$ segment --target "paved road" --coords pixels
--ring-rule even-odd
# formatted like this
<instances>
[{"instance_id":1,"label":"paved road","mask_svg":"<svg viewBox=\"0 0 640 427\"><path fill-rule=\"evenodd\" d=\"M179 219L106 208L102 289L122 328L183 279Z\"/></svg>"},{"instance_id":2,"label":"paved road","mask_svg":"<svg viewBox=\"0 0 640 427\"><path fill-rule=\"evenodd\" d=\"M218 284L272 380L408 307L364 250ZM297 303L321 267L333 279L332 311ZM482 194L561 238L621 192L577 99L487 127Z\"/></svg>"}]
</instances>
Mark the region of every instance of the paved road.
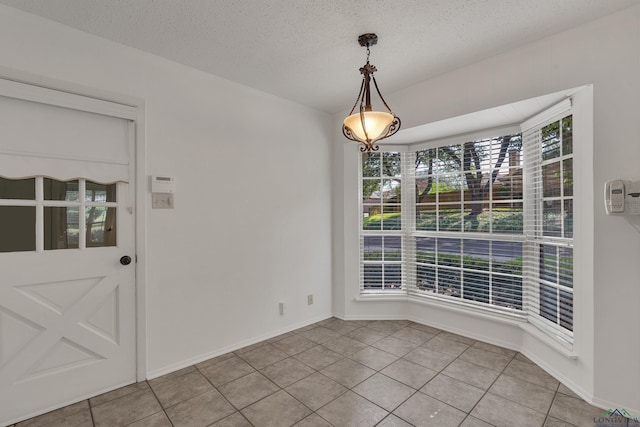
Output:
<instances>
[{"instance_id":1,"label":"paved road","mask_svg":"<svg viewBox=\"0 0 640 427\"><path fill-rule=\"evenodd\" d=\"M484 257L489 258L489 248L490 242L485 240L465 239L439 238L437 242L438 252L452 255L461 254L463 244L465 253L477 257ZM522 256L522 242L492 241L493 251L493 258L502 261L515 259ZM369 236L365 238L365 251L382 251L382 238L377 236ZM435 238L417 238L417 250L427 252L435 252ZM384 241L385 250L390 251L394 251L401 250L401 237L385 237Z\"/></svg>"}]
</instances>

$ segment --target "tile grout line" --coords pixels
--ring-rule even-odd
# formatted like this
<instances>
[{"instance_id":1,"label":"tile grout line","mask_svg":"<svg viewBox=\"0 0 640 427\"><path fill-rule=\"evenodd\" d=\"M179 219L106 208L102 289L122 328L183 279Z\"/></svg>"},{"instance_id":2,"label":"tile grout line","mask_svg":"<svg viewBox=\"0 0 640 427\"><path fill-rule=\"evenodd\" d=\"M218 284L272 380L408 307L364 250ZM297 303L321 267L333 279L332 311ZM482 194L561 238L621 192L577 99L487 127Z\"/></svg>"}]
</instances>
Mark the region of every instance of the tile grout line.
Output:
<instances>
[{"instance_id":1,"label":"tile grout line","mask_svg":"<svg viewBox=\"0 0 640 427\"><path fill-rule=\"evenodd\" d=\"M395 361L390 363L386 365L380 370L376 370L358 361L353 359L348 355L344 355L344 357L342 360L346 358L356 363L358 363L370 369L374 370L374 374L373 374L356 384L352 387L346 387L347 391L341 394L334 399L324 405L320 409L321 409L345 394L350 391L356 395L387 412L384 418L374 425L377 426L392 415L400 419L410 425L413 426L411 423L403 419L397 415L393 413L397 408L403 404L420 390L414 389L415 391L408 397L401 402L390 411L384 408L372 401L366 397L361 395L352 389L363 383L372 377L376 374L382 375L392 380L396 381L413 389L413 387L409 386L382 373L381 370L403 358L403 356L399 356ZM398 356L378 348L373 346L373 344L393 335L396 331L377 340L371 344L363 343L368 346L365 348L372 348L394 356ZM345 334L341 335L341 336L350 338L356 341L362 342L353 338L352 338ZM377 330L375 331L382 333L387 333ZM334 381L336 381L328 377L326 377ZM333 364L340 362L338 361ZM352 357L355 353L351 355ZM332 364L326 367L333 365ZM370 328L374 330L376 329Z\"/></svg>"},{"instance_id":2,"label":"tile grout line","mask_svg":"<svg viewBox=\"0 0 640 427\"><path fill-rule=\"evenodd\" d=\"M158 403L162 409L162 411L172 427L175 427L173 422L167 413L165 408L164 406L151 386L150 381L146 380L147 383L151 392ZM176 377L177 379L185 374L181 374ZM136 422L138 421L133 421Z\"/></svg>"},{"instance_id":3,"label":"tile grout line","mask_svg":"<svg viewBox=\"0 0 640 427\"><path fill-rule=\"evenodd\" d=\"M392 364L402 359L408 362L415 363L403 358L408 354L413 350L412 350L401 356L391 353L373 346L376 343L382 340L392 336L397 332L405 328L410 328L410 326L406 326L389 334L385 332L371 328L372 329L378 332L388 334L383 337L377 340L370 344L362 343L367 345L367 348L372 348L379 351L389 354L398 358L392 362L386 365L378 371L374 369L375 373L368 377L363 380L352 387L347 389L353 393L369 402L374 405L388 412L386 416L375 425L378 425L388 418L392 415L413 426L410 422L393 413L397 409L405 403L412 397L417 394L421 388L415 389L411 386L386 375L381 371ZM363 383L375 375L376 373L406 386L414 390L414 392L409 396L389 411L372 401L366 397L361 395L352 389ZM442 331L433 336L423 343L418 345L415 349L420 348L429 341L442 333ZM372 368L356 360L352 359L349 355L345 355L345 359L346 358L367 367L367 368ZM398 337L394 337L394 338L414 344L414 343L404 339ZM437 376L437 374L424 384L427 385L431 380ZM423 368L430 369L422 365L415 364ZM349 337L359 342L362 342L353 338ZM327 403L323 407L327 405L333 401ZM444 370L448 364L443 368ZM346 334L341 336L347 336ZM340 395L341 397L344 393Z\"/></svg>"},{"instance_id":4,"label":"tile grout line","mask_svg":"<svg viewBox=\"0 0 640 427\"><path fill-rule=\"evenodd\" d=\"M190 365L193 369L158 383L162 384L166 381L171 381L180 378L193 372L203 376L207 382L215 391L219 393L235 412L215 421L210 426L221 421L231 416L237 412L248 424L253 425L243 414L242 410L268 398L281 391L311 412L296 423L301 421L313 415L317 416L331 424L330 422L319 415L317 411L325 407L345 395L348 391L388 413L383 418L375 424L378 425L389 419L391 415L411 424L393 412L399 408L419 393L420 393L453 408L459 409L453 406L420 390L430 383L440 375L448 376L444 371L452 364L459 360L486 369L491 369L479 364L475 360L466 360L461 358L469 349L473 348L494 354L499 354L505 356L505 354L498 351L487 350L487 348L475 347L477 343L483 343L483 341L469 339L469 341L459 341L452 337L452 341L465 345L467 347L463 351L456 356L429 347L425 347L429 342L441 336L446 339L443 334L448 333L453 335L457 334L435 328L429 331L414 326L422 324L414 322L405 322L385 325L386 320L380 320L381 323L375 327L370 327L374 320L351 329L342 324L343 320L335 318L329 318L315 324L309 325L300 329L312 327L301 332L297 329L284 334L281 334L282 338L274 337L270 340L265 340L260 343L255 343L252 345L261 344L249 352L258 350L269 345L284 354L284 358L269 364L259 369L245 359L243 355L249 353L245 351L241 354L236 353L239 349L230 353L239 360L251 367L254 371L224 383L221 387L232 382L257 372L271 383L275 385L277 390L247 405L241 409L237 409L208 377L204 373L196 364ZM301 381L316 373L343 386L346 390L335 397L316 410L313 410L297 398L289 393L286 388ZM414 390L408 397L404 399L390 410L383 408L378 404L353 390L377 374L409 387ZM415 389L407 384L389 376L381 371L400 360L415 364L424 369L428 369L436 373L432 377L421 386ZM276 383L261 371L282 361L287 359L291 359L302 363L311 369L312 373L308 374L292 383L283 387ZM373 371L372 374L350 387L347 387L320 371L346 359L361 365ZM405 358L410 353L421 348L425 349L454 358L440 369L436 370L432 369L427 366L417 363ZM319 345L322 351L328 350L340 356L340 359L320 369L311 366L296 357L299 354L317 347ZM392 362L385 365L379 369L374 369L370 366L353 359L358 352L370 349L389 354L397 358ZM389 352L383 349L373 346L377 343L388 338L393 338L417 346L401 356ZM280 349L277 343L286 339L296 337L301 337L313 343L313 346L305 350L300 351L294 354L290 354ZM490 390L502 376L512 377L505 372L512 362L517 359L519 352L516 351L511 357L506 365L499 371L497 376L489 385L478 400L471 408L468 412L462 410L459 412L466 413L461 423L463 423L471 416L471 412L476 409L479 403L486 397ZM174 422L168 416L167 410L183 402L202 395L193 396L188 399L178 402L166 408L161 402L152 386L150 380L144 380L148 389L150 389L154 398L159 404L165 417L169 421L170 425L174 426ZM365 328L383 336L370 343L362 341L349 335ZM320 342L310 339L303 334L322 327L336 335ZM113 400L139 392L144 392L147 390L134 390L121 396L116 397L103 402L98 405L93 405L90 399L86 398L92 425L96 427L96 421L94 415L94 409ZM348 351L358 346L350 346L348 341L335 343L334 347L343 349L339 353L324 345L331 340L342 340L342 339L356 342L365 346L359 350L354 352ZM551 403L547 409L543 423L549 421L551 417L550 412L557 398L562 393L558 392L561 385L560 381L555 389ZM410 333L409 329L431 335L428 339L420 344L415 340L411 341L410 338L414 338ZM504 399L532 410L543 413L524 404L515 401L508 397L503 397ZM533 385L540 386L540 385L518 377L513 377L518 380ZM462 380L451 377L463 384L479 388ZM320 331L316 337L330 335L326 332ZM406 331L402 337L394 335L401 331ZM224 359L211 365L212 367L228 359ZM440 331L433 335L431 332L435 330ZM143 420L154 415L152 414L141 419ZM141 420L135 420L128 424L138 422ZM484 361L484 356L477 360ZM467 344L470 340L473 344ZM205 390L202 394L209 392ZM334 325L333 329L330 325ZM400 345L400 342L395 343Z\"/></svg>"},{"instance_id":5,"label":"tile grout line","mask_svg":"<svg viewBox=\"0 0 640 427\"><path fill-rule=\"evenodd\" d=\"M545 420L543 425L545 425L550 416L551 407L552 408L558 394L565 394L559 392L559 389L562 384L563 383L559 382L550 405L545 416ZM575 424L567 422L566 420L560 420L562 421L573 426L577 426ZM627 423L628 425L628 420Z\"/></svg>"},{"instance_id":6,"label":"tile grout line","mask_svg":"<svg viewBox=\"0 0 640 427\"><path fill-rule=\"evenodd\" d=\"M466 418L461 422L464 422L467 418L472 417L471 413L488 393L491 388L504 372L510 363L514 360L518 353L517 351L505 366L487 388L483 394L468 412ZM487 421L481 419L481 421L491 424ZM464 352L455 359L457 360ZM479 366L481 365L476 365ZM513 402L516 403L518 402Z\"/></svg>"},{"instance_id":7,"label":"tile grout line","mask_svg":"<svg viewBox=\"0 0 640 427\"><path fill-rule=\"evenodd\" d=\"M237 413L239 413L252 427L253 425L244 415L241 410L235 407L228 399L212 382L196 365L193 365L197 372L199 372L205 379L214 389L217 392L228 402L231 407L235 409ZM212 425L234 414L229 414L229 415L213 422ZM253 373L253 372L237 378L238 379L243 378ZM227 384L236 380L235 379L228 382L222 385ZM224 361L224 360L217 362L219 363ZM258 371L253 371L256 372Z\"/></svg>"},{"instance_id":8,"label":"tile grout line","mask_svg":"<svg viewBox=\"0 0 640 427\"><path fill-rule=\"evenodd\" d=\"M325 407L349 392L351 392L365 400L387 412L384 418L375 424L377 425L381 423L391 415L397 416L392 412L398 407L404 403L408 398L404 400L396 406L393 410L389 411L372 401L354 391L353 388L354 388L366 381L372 377L377 373L379 373L385 377L387 376L383 374L378 370L372 369L372 368L351 358L354 354L349 355L342 353L337 353L344 357L339 360L328 365L321 369L325 369L328 367L340 362L345 359L349 359L349 360L362 365L374 371L374 373L351 387L347 387L343 384L338 383L333 379L327 376L319 370L315 370L318 374L322 375L330 380L335 382L341 385L346 388L346 391L337 396L326 403L315 411L312 410L312 413L315 414L324 420L331 424L330 422L317 413L317 411ZM340 337L345 337L363 344L368 346L358 351L361 351L367 348L373 348L386 353L392 354L384 351L385 350L378 349L370 344L365 343L347 335L352 332L359 329L366 327L366 325L357 328L352 330L347 333L342 333L335 331L340 334ZM375 341L374 343L392 335L390 334ZM419 390L414 390L416 391L410 395L409 398L415 394ZM382 369L386 368L387 364ZM328 349L330 350L335 352L334 350ZM380 330L376 332L381 332ZM329 348L324 346L323 346L325 348ZM410 422L409 424L413 425ZM302 381L304 379L298 381ZM321 345L323 344L318 344ZM397 355L392 355L395 356ZM314 369L316 368L311 368ZM386 377L389 378L391 377Z\"/></svg>"},{"instance_id":9,"label":"tile grout line","mask_svg":"<svg viewBox=\"0 0 640 427\"><path fill-rule=\"evenodd\" d=\"M416 393L418 392L437 377L441 374L448 377L461 382L470 386L471 386L475 387L475 386L464 381L456 379L457 378L450 377L444 373L445 369L452 364L457 360L470 348L477 342L479 341L475 340L474 344L473 344L468 345L465 343L459 341L455 341L463 345L467 345L466 349L461 352L458 356L455 356L453 360L445 365L443 368L438 371L436 375L435 375L426 383L421 388L416 391ZM467 412L461 410L452 405L449 404L435 397L429 395L423 392L420 393L424 394L429 397L442 403L455 409L457 409L466 414L461 423L461 424L470 416L471 412L475 407L475 405ZM435 335L424 343L418 348L427 348L423 346L428 342L445 332L446 331L441 331L441 332ZM454 356L452 355L435 350L429 349L429 350L450 356ZM477 406L477 403L484 397L484 393L483 395L476 403ZM403 421L407 421L405 420L403 419ZM490 385L489 388L491 387Z\"/></svg>"},{"instance_id":10,"label":"tile grout line","mask_svg":"<svg viewBox=\"0 0 640 427\"><path fill-rule=\"evenodd\" d=\"M257 403L281 391L285 393L299 403L312 412L300 420L295 423L298 423L305 419L314 414L316 415L329 424L332 425L329 421L324 418L319 414L315 411L299 400L294 396L287 392L284 387L281 387L263 374L261 373L266 378L273 383L278 387L279 387L279 390L254 402L246 406L248 407ZM334 380L328 377L319 371L301 361L300 362L304 364L313 370L314 372L302 378L287 386L288 387L301 381L316 373L320 374L333 381L335 381ZM350 390L348 387L346 391L337 396L329 402L317 409L320 409L325 406L332 402ZM319 345L326 349L328 348L326 346L325 348L322 344L303 336L303 338L307 339L315 344L313 348ZM307 349L297 353L293 355L288 355L290 354L286 353L288 357L287 358L292 358L299 361L295 356L297 354L303 353L303 352L311 349ZM330 364L326 366L330 366L335 363L336 363L345 358L345 356L341 354L343 357L339 360L331 364ZM272 364L264 367L263 369L267 367L274 365ZM308 330L312 330L316 328L312 328ZM298 336L302 336L301 332ZM240 410L237 411L241 413L244 417ZM248 364L250 362L244 361ZM260 373L258 370L255 371ZM254 425L249 422L252 426ZM273 364L277 363L279 362L273 362L275 363ZM284 359L281 360L286 360L286 358Z\"/></svg>"},{"instance_id":11,"label":"tile grout line","mask_svg":"<svg viewBox=\"0 0 640 427\"><path fill-rule=\"evenodd\" d=\"M347 391L351 391L353 393L369 402L374 405L388 412L386 416L375 425L378 425L388 418L392 415L413 426L414 425L405 420L393 412L401 406L408 400L412 397L419 392L419 388L415 389L411 386L388 376L380 371L401 359L405 360L409 362L414 363L403 358L412 351L407 352L404 356L398 356L373 346L373 344L393 335L404 327L398 330L377 340L371 344L362 343L367 345L367 348L372 348L399 358L386 365L382 369L378 370L373 369L375 373L364 379L350 388L347 387ZM410 388L415 391L409 396L397 405L391 410L386 410L388 409L382 407L378 404L365 397L353 390L354 388L368 380L376 374L379 374L385 377L397 382ZM349 355L344 355L346 358L362 365L370 369L372 369L371 367L351 358ZM329 404L338 398L346 393L346 392L326 403L323 407ZM438 335L438 333L417 347L415 348L419 348L431 339ZM416 365L426 368L427 367L417 364ZM395 337L404 341L408 342L410 341L405 340ZM428 380L425 384L429 383L432 380ZM377 331L383 333L385 332L379 331ZM346 334L341 336L347 336ZM357 340L355 341L362 342ZM365 349L359 350L361 351ZM434 377L438 375L436 374Z\"/></svg>"},{"instance_id":12,"label":"tile grout line","mask_svg":"<svg viewBox=\"0 0 640 427\"><path fill-rule=\"evenodd\" d=\"M552 407L555 400L557 396L560 385L559 383L555 391L550 405L545 415L545 420L544 418L543 426L544 426L549 418L550 414L551 407Z\"/></svg>"},{"instance_id":13,"label":"tile grout line","mask_svg":"<svg viewBox=\"0 0 640 427\"><path fill-rule=\"evenodd\" d=\"M540 385L520 378L514 377L504 372L513 360L517 360L516 358L519 353L520 352L516 352L509 362L500 372L498 376L492 383L483 395L469 413L470 414L475 407L489 391L489 390L502 375L537 386L544 388L547 388ZM558 385L554 393L554 396L545 414L545 419L543 423L546 422L555 398L559 392L560 383ZM520 405L524 407L535 411L541 414L544 413L521 403L515 401L507 397L499 396L506 400ZM468 363L476 364L472 362ZM526 361L522 363L527 363ZM533 365L537 366L535 363ZM480 364L476 366L481 366Z\"/></svg>"},{"instance_id":14,"label":"tile grout line","mask_svg":"<svg viewBox=\"0 0 640 427\"><path fill-rule=\"evenodd\" d=\"M90 399L87 399L87 402L89 407L89 411L91 419L91 424L92 422L93 427L96 427L93 411L93 407L91 403Z\"/></svg>"},{"instance_id":15,"label":"tile grout line","mask_svg":"<svg viewBox=\"0 0 640 427\"><path fill-rule=\"evenodd\" d=\"M465 413L465 416L460 424L464 423L466 419L471 416L471 412L482 399L492 386L498 379L502 373L506 369L506 365L495 379L476 403L468 412L462 410L450 404L428 394L421 391L419 391L441 374L445 376L454 380L459 381L464 384L480 389L480 387L470 384L465 381L452 377L444 373L444 370L450 365L459 359L463 361L463 362L467 362L485 369L489 369L484 366L478 365L472 362L470 362L459 358L476 343L479 341L475 340L473 344L467 344L460 341L455 342L468 346L461 353L456 356L448 363L441 369L428 381L413 394L421 393L435 400L460 411L461 412ZM427 343L436 337L440 335L446 331L442 331L435 335L428 340L423 343L419 348L426 348L434 352L444 354L448 356L453 356L453 355L441 352L442 351L434 350L423 346ZM514 359L517 354L513 355L509 363ZM406 359L402 355L401 359L407 360L407 361L411 362L410 360ZM403 402L403 403L410 399L413 395L412 395ZM399 418L406 422L409 422L402 418L398 417ZM486 422L487 424L491 424L487 422L482 420L480 421ZM417 364L420 366L427 367ZM495 354L500 354L499 352Z\"/></svg>"}]
</instances>

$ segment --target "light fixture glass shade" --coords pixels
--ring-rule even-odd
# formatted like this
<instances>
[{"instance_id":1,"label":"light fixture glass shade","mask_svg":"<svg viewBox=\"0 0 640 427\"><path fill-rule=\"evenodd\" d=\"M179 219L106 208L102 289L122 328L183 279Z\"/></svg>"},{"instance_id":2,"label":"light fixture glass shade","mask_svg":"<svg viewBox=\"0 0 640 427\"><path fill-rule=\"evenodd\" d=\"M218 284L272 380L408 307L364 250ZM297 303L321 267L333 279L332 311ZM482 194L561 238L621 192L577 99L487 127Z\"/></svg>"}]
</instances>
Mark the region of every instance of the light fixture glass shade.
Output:
<instances>
[{"instance_id":1,"label":"light fixture glass shade","mask_svg":"<svg viewBox=\"0 0 640 427\"><path fill-rule=\"evenodd\" d=\"M391 114L386 112L372 111L366 111L362 113L364 116L364 125L365 129L363 129L360 112L350 115L344 119L344 124L352 133L354 135L362 141L375 141L382 136L387 133L389 126L394 122L394 116Z\"/></svg>"}]
</instances>

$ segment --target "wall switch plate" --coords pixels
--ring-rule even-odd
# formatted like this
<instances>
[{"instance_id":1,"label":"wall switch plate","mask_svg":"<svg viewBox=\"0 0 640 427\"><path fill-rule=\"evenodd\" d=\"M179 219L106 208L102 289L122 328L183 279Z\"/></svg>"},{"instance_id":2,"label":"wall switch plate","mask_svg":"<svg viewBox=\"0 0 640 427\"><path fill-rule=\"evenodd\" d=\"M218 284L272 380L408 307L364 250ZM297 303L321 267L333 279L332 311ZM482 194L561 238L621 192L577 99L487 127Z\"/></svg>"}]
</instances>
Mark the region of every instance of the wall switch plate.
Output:
<instances>
[{"instance_id":1,"label":"wall switch plate","mask_svg":"<svg viewBox=\"0 0 640 427\"><path fill-rule=\"evenodd\" d=\"M280 315L284 315L285 313L286 306L284 302L280 302L279 305L279 309Z\"/></svg>"},{"instance_id":2,"label":"wall switch plate","mask_svg":"<svg viewBox=\"0 0 640 427\"><path fill-rule=\"evenodd\" d=\"M152 193L152 209L174 209L174 193Z\"/></svg>"},{"instance_id":3,"label":"wall switch plate","mask_svg":"<svg viewBox=\"0 0 640 427\"><path fill-rule=\"evenodd\" d=\"M307 300L308 305L312 305L313 303L313 294L309 294Z\"/></svg>"}]
</instances>

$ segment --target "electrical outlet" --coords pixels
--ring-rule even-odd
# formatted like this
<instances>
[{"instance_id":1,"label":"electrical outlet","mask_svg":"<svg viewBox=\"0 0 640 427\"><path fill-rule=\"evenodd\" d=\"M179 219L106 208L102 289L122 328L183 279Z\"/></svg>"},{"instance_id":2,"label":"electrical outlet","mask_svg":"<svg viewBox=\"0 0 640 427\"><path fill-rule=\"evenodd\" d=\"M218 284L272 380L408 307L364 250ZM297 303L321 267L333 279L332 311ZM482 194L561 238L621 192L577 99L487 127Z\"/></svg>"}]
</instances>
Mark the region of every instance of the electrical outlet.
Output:
<instances>
[{"instance_id":1,"label":"electrical outlet","mask_svg":"<svg viewBox=\"0 0 640 427\"><path fill-rule=\"evenodd\" d=\"M280 302L279 305L279 309L280 315L284 315L285 313L286 306L284 302Z\"/></svg>"},{"instance_id":2,"label":"electrical outlet","mask_svg":"<svg viewBox=\"0 0 640 427\"><path fill-rule=\"evenodd\" d=\"M309 294L308 297L308 301L307 299L308 305L312 305L313 303L313 294Z\"/></svg>"}]
</instances>

